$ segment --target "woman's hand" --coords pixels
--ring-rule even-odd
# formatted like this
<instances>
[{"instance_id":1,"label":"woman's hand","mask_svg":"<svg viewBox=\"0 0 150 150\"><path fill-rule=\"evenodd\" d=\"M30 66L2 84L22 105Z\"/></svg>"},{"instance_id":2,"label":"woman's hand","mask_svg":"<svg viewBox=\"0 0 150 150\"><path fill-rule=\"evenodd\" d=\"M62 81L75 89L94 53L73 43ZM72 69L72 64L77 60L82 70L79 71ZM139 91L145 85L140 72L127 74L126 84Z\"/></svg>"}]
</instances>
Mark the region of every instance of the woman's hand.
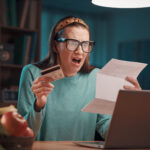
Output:
<instances>
[{"instance_id":1,"label":"woman's hand","mask_svg":"<svg viewBox=\"0 0 150 150\"><path fill-rule=\"evenodd\" d=\"M131 90L141 90L141 88L137 80L138 79L136 79L132 77L127 76L126 79L128 81L132 84L134 85L132 86L124 85L124 89Z\"/></svg>"},{"instance_id":2,"label":"woman's hand","mask_svg":"<svg viewBox=\"0 0 150 150\"><path fill-rule=\"evenodd\" d=\"M45 105L47 101L47 98L49 94L53 90L54 86L54 85L49 82L51 82L51 78L43 76L38 77L34 82L33 80L32 86L31 88L36 97L36 99L37 99L35 104L37 109L39 109L39 110L43 108Z\"/></svg>"}]
</instances>

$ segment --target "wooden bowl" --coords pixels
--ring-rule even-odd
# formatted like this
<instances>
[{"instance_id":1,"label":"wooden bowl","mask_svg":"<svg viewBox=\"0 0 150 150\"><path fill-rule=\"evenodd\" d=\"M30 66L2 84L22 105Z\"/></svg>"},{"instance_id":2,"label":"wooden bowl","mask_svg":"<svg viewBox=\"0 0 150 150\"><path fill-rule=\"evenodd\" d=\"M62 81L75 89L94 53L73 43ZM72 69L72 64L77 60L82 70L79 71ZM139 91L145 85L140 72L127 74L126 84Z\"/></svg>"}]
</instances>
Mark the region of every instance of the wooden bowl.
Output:
<instances>
[{"instance_id":1,"label":"wooden bowl","mask_svg":"<svg viewBox=\"0 0 150 150\"><path fill-rule=\"evenodd\" d=\"M31 150L32 148L33 143L35 139L34 135L33 137L16 137L12 136L0 135L0 145L1 145L7 150Z\"/></svg>"}]
</instances>

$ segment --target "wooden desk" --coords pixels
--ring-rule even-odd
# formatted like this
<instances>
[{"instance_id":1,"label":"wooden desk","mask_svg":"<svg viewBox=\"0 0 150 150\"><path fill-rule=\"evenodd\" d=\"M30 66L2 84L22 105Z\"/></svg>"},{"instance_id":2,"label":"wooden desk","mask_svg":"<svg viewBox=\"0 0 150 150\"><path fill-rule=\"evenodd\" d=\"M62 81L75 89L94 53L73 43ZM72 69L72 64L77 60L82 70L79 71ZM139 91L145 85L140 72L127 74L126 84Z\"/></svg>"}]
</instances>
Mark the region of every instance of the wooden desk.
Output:
<instances>
[{"instance_id":1,"label":"wooden desk","mask_svg":"<svg viewBox=\"0 0 150 150\"><path fill-rule=\"evenodd\" d=\"M35 141L33 145L32 150L98 150L98 148L91 148L79 146L73 143L73 141ZM116 150L150 150L150 148L146 148L148 149L115 149ZM113 150L114 150L114 149L110 149Z\"/></svg>"},{"instance_id":2,"label":"wooden desk","mask_svg":"<svg viewBox=\"0 0 150 150\"><path fill-rule=\"evenodd\" d=\"M35 141L33 145L32 150L98 150L95 148L91 148L79 146L75 144L71 141Z\"/></svg>"},{"instance_id":3,"label":"wooden desk","mask_svg":"<svg viewBox=\"0 0 150 150\"><path fill-rule=\"evenodd\" d=\"M98 150L98 148L91 148L79 146L73 143L73 141L35 141L33 145L32 150ZM121 150L150 150L150 148L146 149L120 149ZM119 150L119 149L115 149L118 150ZM112 148L111 150L113 150Z\"/></svg>"}]
</instances>

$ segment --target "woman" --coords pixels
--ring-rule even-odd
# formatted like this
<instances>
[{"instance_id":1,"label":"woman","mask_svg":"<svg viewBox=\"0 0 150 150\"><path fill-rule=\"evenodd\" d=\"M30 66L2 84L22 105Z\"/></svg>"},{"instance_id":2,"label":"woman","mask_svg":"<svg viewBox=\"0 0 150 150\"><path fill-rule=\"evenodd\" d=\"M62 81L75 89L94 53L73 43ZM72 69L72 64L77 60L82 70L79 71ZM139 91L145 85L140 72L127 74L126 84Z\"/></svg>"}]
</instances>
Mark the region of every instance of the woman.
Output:
<instances>
[{"instance_id":1,"label":"woman","mask_svg":"<svg viewBox=\"0 0 150 150\"><path fill-rule=\"evenodd\" d=\"M49 53L48 57L43 61L34 65L32 64L25 66L22 72L20 83L19 94L18 109L19 113L27 119L30 127L34 130L37 140L71 140L90 141L94 140L95 132L96 130L104 139L106 134L109 124L111 116L106 115L98 114L93 114L85 112L81 112L81 109L92 100L94 99L95 94L96 80L96 76L99 69L89 66L89 54L91 51L94 44L90 37L90 33L88 25L82 20L80 18L72 17L67 17L62 19L56 24L51 33L49 47L50 45ZM51 78L41 76L40 71L44 69L55 65L59 63L63 71L65 78L51 82ZM133 84L135 89L141 89L136 79L129 77L126 79ZM125 86L126 89L131 89L132 87Z\"/></svg>"}]
</instances>

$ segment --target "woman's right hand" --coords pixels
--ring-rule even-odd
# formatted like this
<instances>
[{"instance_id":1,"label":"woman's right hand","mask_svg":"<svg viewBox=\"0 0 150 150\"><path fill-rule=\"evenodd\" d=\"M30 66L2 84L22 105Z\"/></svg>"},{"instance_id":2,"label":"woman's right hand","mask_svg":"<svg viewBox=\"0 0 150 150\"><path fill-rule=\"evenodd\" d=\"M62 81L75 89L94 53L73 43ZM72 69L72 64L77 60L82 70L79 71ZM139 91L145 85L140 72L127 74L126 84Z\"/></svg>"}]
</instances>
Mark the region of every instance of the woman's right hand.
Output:
<instances>
[{"instance_id":1,"label":"woman's right hand","mask_svg":"<svg viewBox=\"0 0 150 150\"><path fill-rule=\"evenodd\" d=\"M45 105L47 101L47 98L49 94L53 90L54 86L51 82L50 84L51 80L51 78L43 76L38 77L36 80L35 79L32 83L32 87L31 88L36 97L36 101L35 103L36 107L38 110L42 109Z\"/></svg>"}]
</instances>

